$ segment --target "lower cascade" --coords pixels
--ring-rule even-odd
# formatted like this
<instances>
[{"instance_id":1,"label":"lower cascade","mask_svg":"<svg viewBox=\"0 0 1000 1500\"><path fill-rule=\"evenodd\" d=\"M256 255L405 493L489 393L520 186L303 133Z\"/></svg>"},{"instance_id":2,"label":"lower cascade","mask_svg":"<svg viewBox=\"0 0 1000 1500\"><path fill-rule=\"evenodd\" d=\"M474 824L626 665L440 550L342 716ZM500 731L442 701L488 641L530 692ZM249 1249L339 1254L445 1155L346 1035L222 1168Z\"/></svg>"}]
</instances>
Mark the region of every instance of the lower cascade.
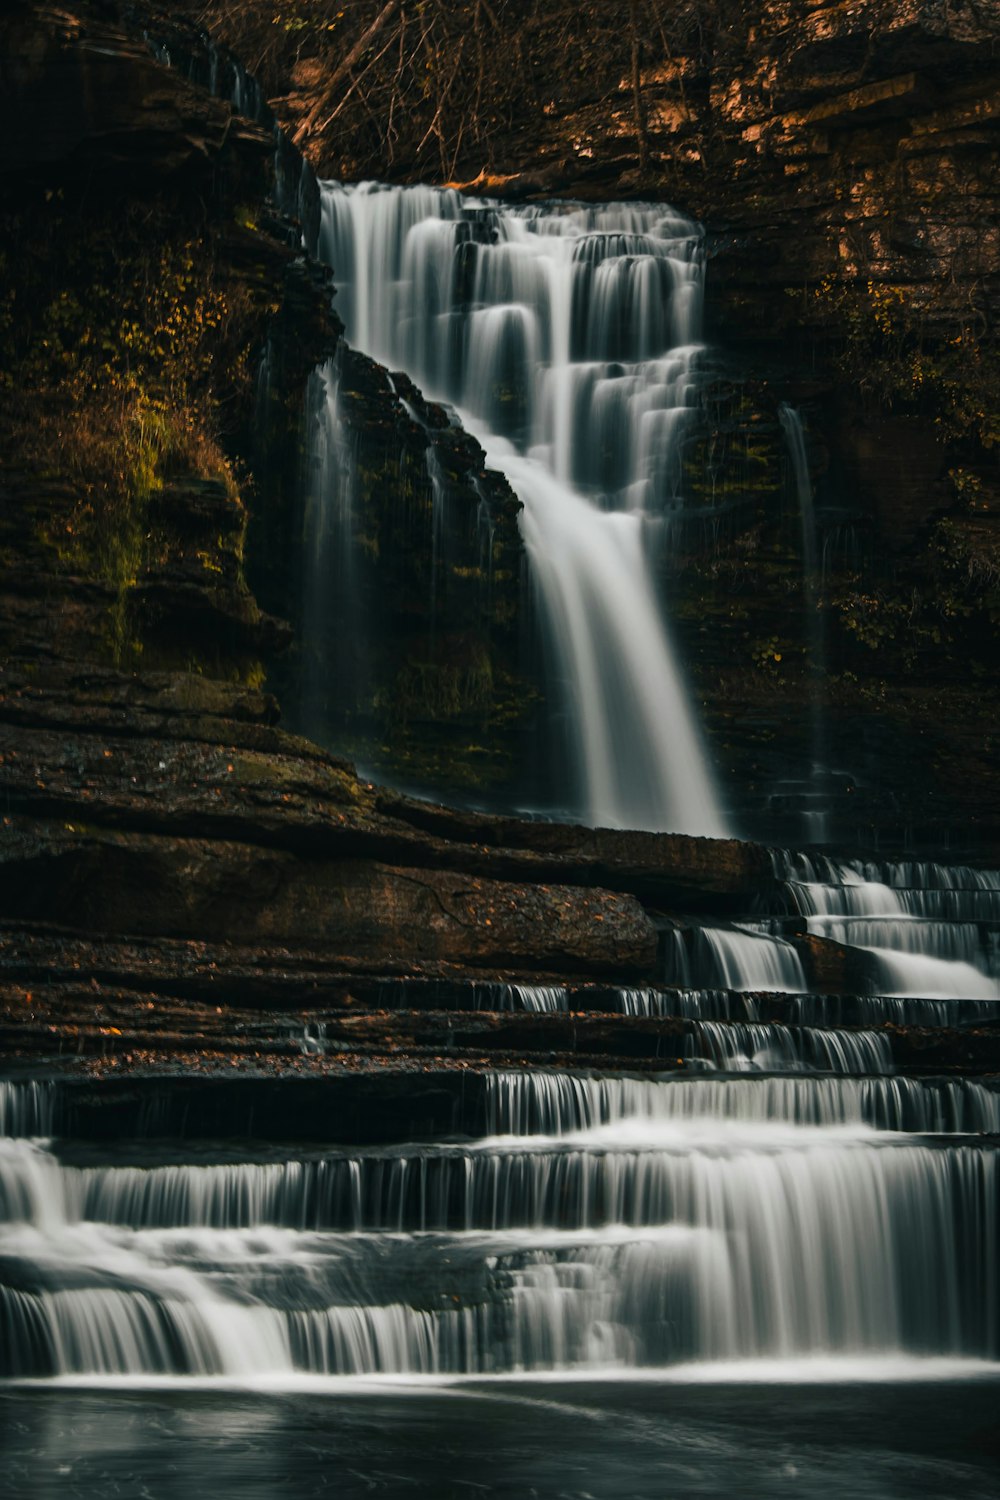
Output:
<instances>
[{"instance_id":1,"label":"lower cascade","mask_svg":"<svg viewBox=\"0 0 1000 1500\"><path fill-rule=\"evenodd\" d=\"M1000 1360L1000 1091L994 1078L897 1071L896 1033L917 1026L925 1038L1000 1018L989 940L1000 890L997 872L915 863L867 865L775 851L772 864L787 916L689 928L683 985L585 990L554 984L414 981L380 982L378 1004L517 1012L571 1026L582 1008L662 1021L664 1046L678 1054L672 1074L498 1068L465 1074L450 1129L375 1145L267 1146L267 1118L225 1137L155 1138L156 1108L115 1145L75 1142L69 1082L0 1080L0 1374L7 1378L275 1379L292 1377L447 1377L640 1370L817 1357ZM871 979L868 994L813 995L786 923L836 940ZM910 982L933 978L938 994L879 994L888 952L906 957ZM328 1026L317 1019L300 1032L303 1057L324 1057Z\"/></svg>"},{"instance_id":2,"label":"lower cascade","mask_svg":"<svg viewBox=\"0 0 1000 1500\"><path fill-rule=\"evenodd\" d=\"M6 1377L275 1378L297 1372L323 1376L449 1376L663 1367L694 1361L900 1354L996 1359L1000 1353L1000 1228L997 1191L1000 1094L974 1081L895 1078L873 1032L798 1045L796 1076L667 1079L498 1071L485 1075L485 1135L390 1147L281 1153L195 1141L173 1147L122 1143L105 1159L75 1160L71 1143L22 1133L59 1114L58 1090L7 1083L0 1094L7 1133L0 1142L1 1370ZM763 1050L763 1025L735 1027L734 1045ZM769 1054L783 1062L781 1036L770 1039Z\"/></svg>"},{"instance_id":3,"label":"lower cascade","mask_svg":"<svg viewBox=\"0 0 1000 1500\"><path fill-rule=\"evenodd\" d=\"M982 1001L1000 999L1000 978L994 970L995 956L992 928L1000 917L1000 872L924 861L884 862L845 861L776 851L773 856L775 872L785 883L794 908L805 917L808 933L860 950L867 958L870 987L879 994Z\"/></svg>"}]
</instances>

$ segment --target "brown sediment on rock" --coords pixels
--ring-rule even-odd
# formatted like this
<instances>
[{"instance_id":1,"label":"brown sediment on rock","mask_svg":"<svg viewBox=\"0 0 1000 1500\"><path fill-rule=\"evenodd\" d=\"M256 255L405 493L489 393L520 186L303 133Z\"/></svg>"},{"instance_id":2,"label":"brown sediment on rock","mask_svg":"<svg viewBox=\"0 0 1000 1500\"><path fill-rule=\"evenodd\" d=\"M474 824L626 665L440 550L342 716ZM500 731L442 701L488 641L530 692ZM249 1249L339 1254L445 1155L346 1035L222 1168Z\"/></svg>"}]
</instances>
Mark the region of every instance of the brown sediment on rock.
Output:
<instances>
[{"instance_id":1,"label":"brown sediment on rock","mask_svg":"<svg viewBox=\"0 0 1000 1500\"><path fill-rule=\"evenodd\" d=\"M100 829L107 859L140 861L136 837L146 835L149 858L162 864L169 839L231 846L219 864L233 871L240 862L235 847L271 851L280 869L279 854L300 857L319 883L320 861L379 860L400 868L463 874L475 910L477 880L574 887L575 895L552 899L580 904L591 886L656 901L707 906L745 903L762 884L773 880L767 850L737 841L599 830L456 812L400 797L359 779L349 764L273 726L274 703L264 695L165 674L146 679L99 669L20 669L14 664L0 699L0 780L8 802L7 881L17 888L25 859L71 860L75 869ZM650 930L646 927L642 960L637 960L631 932L620 954L624 974L651 969ZM596 931L625 917L625 905L587 916ZM191 864L192 879L207 878L208 853ZM504 950L483 927L488 949L502 965ZM211 933L167 926L154 930L207 938ZM23 886L19 910L28 917L28 886ZM415 957L447 956L406 948ZM535 966L547 966L541 948Z\"/></svg>"},{"instance_id":2,"label":"brown sediment on rock","mask_svg":"<svg viewBox=\"0 0 1000 1500\"><path fill-rule=\"evenodd\" d=\"M791 935L790 940L799 953L810 989L818 993L834 993L838 994L861 993L872 989L875 975L874 962L862 949L852 948L831 939L811 934Z\"/></svg>"},{"instance_id":3,"label":"brown sediment on rock","mask_svg":"<svg viewBox=\"0 0 1000 1500\"><path fill-rule=\"evenodd\" d=\"M656 933L639 903L628 895L581 887L503 882L444 869L388 866L374 859L318 858L228 840L89 830L10 819L0 860L0 884L5 912L33 921L59 913L62 922L85 931L290 943L378 958L386 955L487 965L635 975L651 971L656 956Z\"/></svg>"},{"instance_id":4,"label":"brown sediment on rock","mask_svg":"<svg viewBox=\"0 0 1000 1500\"><path fill-rule=\"evenodd\" d=\"M573 1011L555 1014L434 1011L372 1011L356 1014L315 1009L277 1013L192 1005L149 994L67 983L27 995L21 989L0 983L0 1038L10 1070L27 1063L55 1077L144 1078L190 1070L208 1079L228 1076L333 1079L355 1072L570 1068L674 1075L699 1072L688 1051L688 1038L698 1035L694 1023L680 1018L651 1018ZM952 1028L884 1027L898 1072L910 1076L973 1076L990 1078L1000 1070L1000 1029L993 1027Z\"/></svg>"}]
</instances>

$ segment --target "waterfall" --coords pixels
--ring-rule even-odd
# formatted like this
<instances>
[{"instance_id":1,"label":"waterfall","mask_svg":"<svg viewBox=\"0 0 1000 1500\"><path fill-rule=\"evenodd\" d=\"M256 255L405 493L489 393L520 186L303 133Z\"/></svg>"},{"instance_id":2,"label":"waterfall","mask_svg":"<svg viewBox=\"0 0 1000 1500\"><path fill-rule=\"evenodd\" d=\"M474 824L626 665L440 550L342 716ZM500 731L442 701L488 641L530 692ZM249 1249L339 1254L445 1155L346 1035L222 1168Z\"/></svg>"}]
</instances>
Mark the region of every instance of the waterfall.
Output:
<instances>
[{"instance_id":1,"label":"waterfall","mask_svg":"<svg viewBox=\"0 0 1000 1500\"><path fill-rule=\"evenodd\" d=\"M784 402L779 409L779 419L788 444L799 509L801 531L804 592L809 603L815 588L817 564L816 530L812 486L809 471L804 431L800 413Z\"/></svg>"},{"instance_id":2,"label":"waterfall","mask_svg":"<svg viewBox=\"0 0 1000 1500\"><path fill-rule=\"evenodd\" d=\"M0 1372L7 1376L282 1379L295 1371L326 1377L366 1374L442 1376L669 1366L680 1362L829 1354L935 1353L995 1359L999 1353L997 1151L966 1134L1000 1127L1000 1094L966 1081L817 1076L669 1081L499 1071L486 1076L488 1134L476 1140L255 1159L249 1151L190 1143L188 1160L160 1162L148 1150L133 1164L119 1142L107 1161L65 1165L49 1142L9 1136L0 1149Z\"/></svg>"},{"instance_id":3,"label":"waterfall","mask_svg":"<svg viewBox=\"0 0 1000 1500\"><path fill-rule=\"evenodd\" d=\"M655 564L665 516L676 503L684 435L693 414L703 276L702 240L698 226L660 205L507 208L464 201L453 191L323 184L320 254L333 266L347 335L358 348L419 381L428 395L453 404L523 503L522 530L545 631L554 694L561 697L568 729L563 759L575 767L579 815L589 824L708 834L724 831L702 745L657 595Z\"/></svg>"},{"instance_id":4,"label":"waterfall","mask_svg":"<svg viewBox=\"0 0 1000 1500\"><path fill-rule=\"evenodd\" d=\"M148 1063L129 1073L58 1058L59 1083L0 1079L0 1376L5 1380L287 1382L292 1378L590 1375L835 1354L875 1367L884 1355L1000 1361L999 1091L992 1080L893 1071L904 1044L894 1027L967 1025L1000 1017L995 930L1000 913L1000 873L925 863L850 861L776 851L759 909L736 914L724 900L663 930L664 985L589 991L604 1015L589 1034L636 1044L634 1077L580 1043L578 1072L472 1063L435 1029L397 1064L411 1091L393 1096L392 1053L358 1048L348 1098L372 1112L369 1137L344 1107L343 1024L296 1011L281 1022L297 1050L287 1070L267 1051L230 1108L201 1107L221 1077L158 1078ZM556 686L564 695L581 807L590 822L717 833L722 825L657 595L656 558L678 499L699 374L703 249L697 226L661 207L495 207L436 190L325 186L320 233L352 339L454 405L517 490ZM315 377L310 395L316 444L306 526L311 557L303 603L306 633L331 637L331 595L355 623L350 539L362 503L337 360ZM469 1009L521 1013L513 1022L472 1017L483 1043L558 1034L576 1046L582 984L511 977L469 985ZM448 565L449 475L429 441L420 476L427 480L432 628ZM871 977L868 994L811 995L803 931ZM799 494L807 595L817 564L801 423L784 414ZM282 1085L312 1084L307 1128L328 1145L281 1145ZM258 114L262 104L238 73L229 85L212 55L212 83ZM327 662L305 671L313 717L322 718ZM67 1137L73 1122L106 1112L84 1144ZM176 1140L154 1137L164 1118L185 1119ZM444 978L405 984L459 986L447 965Z\"/></svg>"},{"instance_id":5,"label":"waterfall","mask_svg":"<svg viewBox=\"0 0 1000 1500\"><path fill-rule=\"evenodd\" d=\"M712 989L801 992L807 989L806 979L798 953L790 943L780 938L742 930L695 926L690 929L691 965L699 984Z\"/></svg>"},{"instance_id":6,"label":"waterfall","mask_svg":"<svg viewBox=\"0 0 1000 1500\"><path fill-rule=\"evenodd\" d=\"M845 861L774 851L774 873L784 880L795 909L804 915L810 933L861 949L869 956L875 973L874 988L885 995L972 1001L1000 1000L1000 979L992 971L987 925L1000 915L1000 872L941 866L928 862L872 863Z\"/></svg>"},{"instance_id":7,"label":"waterfall","mask_svg":"<svg viewBox=\"0 0 1000 1500\"><path fill-rule=\"evenodd\" d=\"M367 1376L442 1378L635 1371L838 1355L860 1370L889 1355L1000 1361L1000 1217L998 1211L1000 1092L994 1080L897 1074L893 1025L956 1027L998 1018L1000 998L986 938L998 919L1000 872L913 862L850 861L774 850L771 912L782 895L795 921L880 963L914 964L917 995L813 995L779 917L668 929L684 945L683 972L712 976L707 987L606 988L518 982L470 983L463 1001L455 979L380 984L378 1003L411 1004L421 983L433 1005L553 1014L575 1035L578 1009L614 1011L600 1026L625 1035L629 1017L663 1019L670 1074L462 1069L457 1112L426 1138L368 1145L285 1148L247 1139L113 1140L80 1149L52 1133L74 1114L65 1083L0 1082L0 1378L276 1383ZM304 1057L322 1059L329 1042L320 1016L288 1022Z\"/></svg>"},{"instance_id":8,"label":"waterfall","mask_svg":"<svg viewBox=\"0 0 1000 1500\"><path fill-rule=\"evenodd\" d=\"M679 1079L668 1082L618 1077L587 1077L542 1072L494 1075L489 1081L488 1118L490 1131L498 1135L591 1138L606 1145L674 1138L678 1123L701 1122L710 1136L715 1127L731 1123L764 1127L762 1139L774 1134L773 1126L830 1128L861 1125L868 1129L933 1133L994 1132L1000 1125L1000 1093L966 1080L942 1081L893 1078L813 1078Z\"/></svg>"},{"instance_id":9,"label":"waterfall","mask_svg":"<svg viewBox=\"0 0 1000 1500\"><path fill-rule=\"evenodd\" d=\"M524 1010L538 1012L553 1012L566 1011L568 1007L568 996L565 988L556 986L536 986L520 985L511 987Z\"/></svg>"},{"instance_id":10,"label":"waterfall","mask_svg":"<svg viewBox=\"0 0 1000 1500\"><path fill-rule=\"evenodd\" d=\"M1000 915L1000 872L914 861L873 863L777 850L771 852L774 872L783 889L790 917L742 918L725 927L697 920L665 932L663 979L683 992L732 991L735 998L704 1019L755 1020L745 1009L745 992L766 991L805 995L810 989L798 948L783 934L801 932L836 945L839 953L854 954L851 987L864 993L850 997L850 1015L857 1024L956 1025L997 1015L1000 998L1000 972L994 934ZM830 997L810 996L801 1003L800 1020L822 1016L824 1026L838 1023ZM663 1010L664 1000L656 1000L656 1013L695 1013Z\"/></svg>"},{"instance_id":11,"label":"waterfall","mask_svg":"<svg viewBox=\"0 0 1000 1500\"><path fill-rule=\"evenodd\" d=\"M324 721L331 667L327 654L316 647L329 636L331 622L353 611L357 621L358 602L354 585L351 537L354 494L354 461L339 413L340 364L335 358L312 376L307 396L314 434L311 472L309 476L304 527L308 564L303 581L303 632L305 651L302 692L302 723L309 732L317 733ZM356 640L341 646L337 664L341 683L351 684L354 674L348 665L350 651L356 651Z\"/></svg>"},{"instance_id":12,"label":"waterfall","mask_svg":"<svg viewBox=\"0 0 1000 1500\"><path fill-rule=\"evenodd\" d=\"M54 1113L54 1085L32 1081L21 1082L0 1080L0 1138L7 1136L31 1137L51 1135Z\"/></svg>"},{"instance_id":13,"label":"waterfall","mask_svg":"<svg viewBox=\"0 0 1000 1500\"><path fill-rule=\"evenodd\" d=\"M311 167L285 134L267 102L258 79L246 70L239 58L204 32L182 22L178 29L165 13L147 18L141 34L152 56L165 67L178 70L189 82L232 105L234 110L271 134L273 145L274 203L280 212L300 222L303 243L314 252L318 212L318 187Z\"/></svg>"},{"instance_id":14,"label":"waterfall","mask_svg":"<svg viewBox=\"0 0 1000 1500\"><path fill-rule=\"evenodd\" d=\"M842 1031L804 1027L792 1028L777 1024L705 1021L697 1022L691 1034L685 1038L685 1058L729 1072L770 1071L790 1072L804 1069L863 1075L892 1073L892 1056L888 1035L873 1031Z\"/></svg>"},{"instance_id":15,"label":"waterfall","mask_svg":"<svg viewBox=\"0 0 1000 1500\"><path fill-rule=\"evenodd\" d=\"M709 1021L726 1020L755 1021L759 1019L758 1001L752 996L735 991L681 988L662 990L623 989L618 992L618 1008L629 1015L671 1016Z\"/></svg>"}]
</instances>

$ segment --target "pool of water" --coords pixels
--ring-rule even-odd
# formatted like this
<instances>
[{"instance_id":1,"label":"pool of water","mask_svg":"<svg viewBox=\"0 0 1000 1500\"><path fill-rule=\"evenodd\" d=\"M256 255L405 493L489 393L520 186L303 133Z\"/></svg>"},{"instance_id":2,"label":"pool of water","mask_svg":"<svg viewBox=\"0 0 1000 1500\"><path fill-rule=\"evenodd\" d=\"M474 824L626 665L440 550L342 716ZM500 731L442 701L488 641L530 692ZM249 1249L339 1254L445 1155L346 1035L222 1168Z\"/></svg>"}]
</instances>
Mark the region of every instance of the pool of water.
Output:
<instances>
[{"instance_id":1,"label":"pool of water","mask_svg":"<svg viewBox=\"0 0 1000 1500\"><path fill-rule=\"evenodd\" d=\"M67 1389L10 1387L0 1393L0 1495L25 1500L180 1500L387 1496L418 1500L551 1497L555 1500L664 1500L687 1496L790 1497L850 1496L873 1500L931 1497L995 1500L1000 1491L1000 1378L846 1381L773 1381L765 1373L748 1384L721 1381L511 1382L418 1387L360 1385L263 1393L205 1389Z\"/></svg>"}]
</instances>

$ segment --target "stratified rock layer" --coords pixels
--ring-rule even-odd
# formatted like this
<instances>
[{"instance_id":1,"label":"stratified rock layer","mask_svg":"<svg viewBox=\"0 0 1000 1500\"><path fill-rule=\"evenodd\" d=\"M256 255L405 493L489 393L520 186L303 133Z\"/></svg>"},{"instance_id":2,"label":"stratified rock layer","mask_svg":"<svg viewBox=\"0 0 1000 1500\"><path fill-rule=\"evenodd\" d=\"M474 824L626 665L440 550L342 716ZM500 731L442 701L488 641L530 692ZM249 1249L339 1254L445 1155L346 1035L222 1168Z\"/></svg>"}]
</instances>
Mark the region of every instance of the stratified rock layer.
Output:
<instances>
[{"instance_id":1,"label":"stratified rock layer","mask_svg":"<svg viewBox=\"0 0 1000 1500\"><path fill-rule=\"evenodd\" d=\"M1 772L8 810L3 856L4 910L25 920L58 919L71 926L106 932L291 943L365 957L618 974L652 974L656 937L636 898L711 905L743 901L770 873L765 851L733 841L598 831L457 813L408 800L359 781L350 766L273 727L274 703L261 694L168 674L142 679L103 667L11 671L0 707Z\"/></svg>"}]
</instances>

